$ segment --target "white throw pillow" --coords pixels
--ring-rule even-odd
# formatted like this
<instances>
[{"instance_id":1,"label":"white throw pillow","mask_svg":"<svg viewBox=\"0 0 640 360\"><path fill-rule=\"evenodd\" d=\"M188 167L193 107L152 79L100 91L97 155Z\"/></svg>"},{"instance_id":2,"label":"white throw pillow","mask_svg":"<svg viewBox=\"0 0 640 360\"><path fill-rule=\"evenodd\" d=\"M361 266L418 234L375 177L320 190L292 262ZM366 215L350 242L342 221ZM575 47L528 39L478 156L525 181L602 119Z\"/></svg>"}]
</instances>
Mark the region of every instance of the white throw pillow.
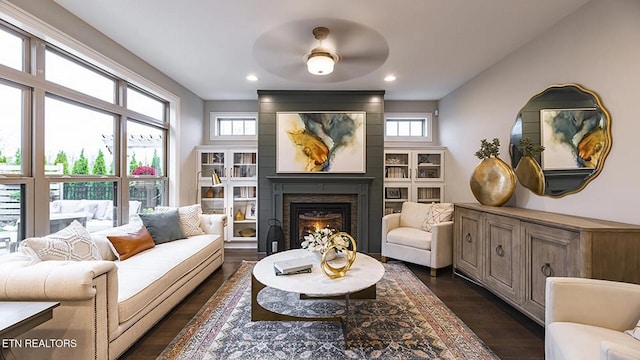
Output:
<instances>
[{"instance_id":1,"label":"white throw pillow","mask_svg":"<svg viewBox=\"0 0 640 360\"><path fill-rule=\"evenodd\" d=\"M442 222L450 221L453 216L454 206L450 203L440 204L442 203L434 203L430 208L423 222L422 227L426 232L431 232L433 226Z\"/></svg>"},{"instance_id":2,"label":"white throw pillow","mask_svg":"<svg viewBox=\"0 0 640 360\"><path fill-rule=\"evenodd\" d=\"M189 237L190 236L201 235L205 233L200 226L200 216L202 213L202 209L200 204L193 205L180 207L178 209L180 220L184 234ZM161 206L157 206L155 209L156 212L164 212L176 208Z\"/></svg>"},{"instance_id":3,"label":"white throw pillow","mask_svg":"<svg viewBox=\"0 0 640 360\"><path fill-rule=\"evenodd\" d=\"M627 330L626 329L625 333L633 337L638 340L640 340L640 319L633 329Z\"/></svg>"},{"instance_id":4,"label":"white throw pillow","mask_svg":"<svg viewBox=\"0 0 640 360\"><path fill-rule=\"evenodd\" d=\"M53 234L39 238L29 238L20 242L19 251L44 261L49 260L71 260L75 261L90 260L102 260L99 249L89 233L78 221L74 220L69 226Z\"/></svg>"}]
</instances>

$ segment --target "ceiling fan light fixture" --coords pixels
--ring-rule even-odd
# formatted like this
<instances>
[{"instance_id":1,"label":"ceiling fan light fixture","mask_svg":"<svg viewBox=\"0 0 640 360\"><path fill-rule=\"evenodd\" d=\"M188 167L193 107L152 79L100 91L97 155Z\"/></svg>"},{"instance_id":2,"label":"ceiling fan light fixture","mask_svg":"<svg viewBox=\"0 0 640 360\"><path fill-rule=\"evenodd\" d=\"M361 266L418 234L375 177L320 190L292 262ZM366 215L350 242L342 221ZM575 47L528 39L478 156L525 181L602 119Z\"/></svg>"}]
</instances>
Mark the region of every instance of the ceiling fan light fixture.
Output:
<instances>
[{"instance_id":1,"label":"ceiling fan light fixture","mask_svg":"<svg viewBox=\"0 0 640 360\"><path fill-rule=\"evenodd\" d=\"M307 58L307 68L308 72L312 74L321 76L330 74L333 72L335 63L335 58L328 52L323 49L315 48Z\"/></svg>"}]
</instances>

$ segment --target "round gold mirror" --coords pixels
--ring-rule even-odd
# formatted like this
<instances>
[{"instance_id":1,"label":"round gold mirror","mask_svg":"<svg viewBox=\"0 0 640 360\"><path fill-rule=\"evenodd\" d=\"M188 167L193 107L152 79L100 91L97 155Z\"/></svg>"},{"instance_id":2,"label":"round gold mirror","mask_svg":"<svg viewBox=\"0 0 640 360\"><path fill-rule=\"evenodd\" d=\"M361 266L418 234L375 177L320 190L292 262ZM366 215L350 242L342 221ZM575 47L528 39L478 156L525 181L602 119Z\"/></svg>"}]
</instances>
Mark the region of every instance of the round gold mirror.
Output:
<instances>
[{"instance_id":1,"label":"round gold mirror","mask_svg":"<svg viewBox=\"0 0 640 360\"><path fill-rule=\"evenodd\" d=\"M511 163L521 184L537 194L554 197L560 197L580 191L602 171L606 157L610 151L612 142L610 116L595 93L576 84L552 85L531 98L519 113L511 132L510 147Z\"/></svg>"}]
</instances>

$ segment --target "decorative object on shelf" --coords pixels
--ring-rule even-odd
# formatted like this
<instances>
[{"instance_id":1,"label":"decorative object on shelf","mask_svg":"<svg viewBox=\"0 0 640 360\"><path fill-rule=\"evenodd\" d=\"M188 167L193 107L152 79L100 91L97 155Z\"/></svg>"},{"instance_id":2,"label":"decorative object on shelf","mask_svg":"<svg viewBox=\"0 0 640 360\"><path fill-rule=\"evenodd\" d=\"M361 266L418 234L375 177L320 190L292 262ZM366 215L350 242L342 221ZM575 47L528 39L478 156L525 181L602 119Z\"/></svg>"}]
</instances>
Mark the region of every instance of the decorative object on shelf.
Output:
<instances>
[{"instance_id":1,"label":"decorative object on shelf","mask_svg":"<svg viewBox=\"0 0 640 360\"><path fill-rule=\"evenodd\" d=\"M256 236L256 229L252 228L245 228L238 231L238 232L241 237L252 237Z\"/></svg>"},{"instance_id":2,"label":"decorative object on shelf","mask_svg":"<svg viewBox=\"0 0 640 360\"><path fill-rule=\"evenodd\" d=\"M520 183L537 195L544 195L545 191L545 179L543 171L536 160L535 157L540 155L545 148L541 145L533 143L529 137L523 137L519 142L518 150L520 151L522 155L515 169L515 173Z\"/></svg>"},{"instance_id":3,"label":"decorative object on shelf","mask_svg":"<svg viewBox=\"0 0 640 360\"><path fill-rule=\"evenodd\" d=\"M496 206L501 206L509 200L515 189L515 175L511 167L498 157L500 143L498 138L494 138L490 144L486 139L481 140L481 148L475 154L481 161L476 167L470 179L470 187L475 198L483 205Z\"/></svg>"},{"instance_id":4,"label":"decorative object on shelf","mask_svg":"<svg viewBox=\"0 0 640 360\"><path fill-rule=\"evenodd\" d=\"M244 218L246 219L255 220L256 218L257 211L256 204L255 202L248 202L245 208Z\"/></svg>"},{"instance_id":5,"label":"decorative object on shelf","mask_svg":"<svg viewBox=\"0 0 640 360\"><path fill-rule=\"evenodd\" d=\"M325 252L323 254L320 265L322 271L328 278L335 279L344 277L352 265L356 258L357 254L357 248L355 239L352 236L345 232L339 232L334 234L329 238ZM346 253L346 262L343 266L335 267L328 263L330 253L342 252Z\"/></svg>"},{"instance_id":6,"label":"decorative object on shelf","mask_svg":"<svg viewBox=\"0 0 640 360\"><path fill-rule=\"evenodd\" d=\"M245 220L245 216L243 212L239 209L238 209L235 214L234 218L236 221L240 221Z\"/></svg>"},{"instance_id":7,"label":"decorative object on shelf","mask_svg":"<svg viewBox=\"0 0 640 360\"><path fill-rule=\"evenodd\" d=\"M333 239L334 241L341 240L348 246L348 242L350 239L346 238L346 239L335 237L336 231L337 230L326 227L325 228L317 229L302 238L304 239L301 244L301 248L311 251L320 261L324 257L328 260L333 260L337 254L341 250L335 247L332 251L327 251L330 244L330 239Z\"/></svg>"}]
</instances>

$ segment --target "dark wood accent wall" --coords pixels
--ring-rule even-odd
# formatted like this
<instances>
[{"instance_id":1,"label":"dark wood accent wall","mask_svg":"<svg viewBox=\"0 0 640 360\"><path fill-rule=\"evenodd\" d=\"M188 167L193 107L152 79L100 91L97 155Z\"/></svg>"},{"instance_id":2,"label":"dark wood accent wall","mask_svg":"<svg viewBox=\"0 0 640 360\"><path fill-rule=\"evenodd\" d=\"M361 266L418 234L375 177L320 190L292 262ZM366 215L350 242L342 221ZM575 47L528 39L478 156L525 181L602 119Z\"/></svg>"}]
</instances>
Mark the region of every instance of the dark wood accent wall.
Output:
<instances>
[{"instance_id":1,"label":"dark wood accent wall","mask_svg":"<svg viewBox=\"0 0 640 360\"><path fill-rule=\"evenodd\" d=\"M259 219L258 230L258 251L266 252L266 235L269 229L269 219L276 218L273 209L273 177L289 176L293 174L276 174L276 113L281 112L303 111L308 112L339 112L362 111L366 112L366 172L362 174L301 174L295 176L311 183L320 183L329 178L335 182L342 177L361 177L369 183L368 206L366 235L358 238L358 249L363 252L380 253L381 221L383 214L382 194L383 190L384 117L384 91L298 91L258 90L258 98L258 204Z\"/></svg>"}]
</instances>

